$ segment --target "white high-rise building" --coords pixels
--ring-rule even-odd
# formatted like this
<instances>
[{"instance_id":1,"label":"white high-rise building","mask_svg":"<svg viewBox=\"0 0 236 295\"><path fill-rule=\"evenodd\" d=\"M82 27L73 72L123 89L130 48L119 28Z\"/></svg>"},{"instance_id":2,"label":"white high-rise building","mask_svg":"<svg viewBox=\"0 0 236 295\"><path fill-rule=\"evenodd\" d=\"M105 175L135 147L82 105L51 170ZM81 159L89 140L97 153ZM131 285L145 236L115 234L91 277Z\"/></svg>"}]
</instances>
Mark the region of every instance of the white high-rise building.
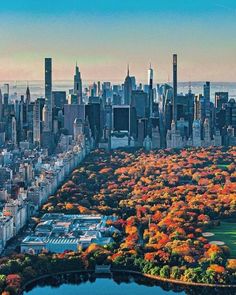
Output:
<instances>
[{"instance_id":1,"label":"white high-rise building","mask_svg":"<svg viewBox=\"0 0 236 295\"><path fill-rule=\"evenodd\" d=\"M14 117L12 117L12 142L16 148L17 145L17 133L16 122L16 118Z\"/></svg>"},{"instance_id":2,"label":"white high-rise building","mask_svg":"<svg viewBox=\"0 0 236 295\"><path fill-rule=\"evenodd\" d=\"M84 134L83 129L83 123L81 119L76 118L74 122L74 140L77 141L78 141L79 137Z\"/></svg>"},{"instance_id":3,"label":"white high-rise building","mask_svg":"<svg viewBox=\"0 0 236 295\"><path fill-rule=\"evenodd\" d=\"M166 140L167 144L167 148L183 148L185 146L185 142L182 137L179 130L176 129L176 125L174 121L172 121L171 128L172 129L167 131Z\"/></svg>"},{"instance_id":4,"label":"white high-rise building","mask_svg":"<svg viewBox=\"0 0 236 295\"><path fill-rule=\"evenodd\" d=\"M43 122L43 131L50 131L50 114L49 109L47 104L45 104L43 108L42 116Z\"/></svg>"},{"instance_id":5,"label":"white high-rise building","mask_svg":"<svg viewBox=\"0 0 236 295\"><path fill-rule=\"evenodd\" d=\"M143 144L143 148L144 147L146 151L151 151L152 149L152 141L150 137L148 136L150 135L147 135L144 140Z\"/></svg>"},{"instance_id":6,"label":"white high-rise building","mask_svg":"<svg viewBox=\"0 0 236 295\"><path fill-rule=\"evenodd\" d=\"M209 120L207 117L204 122L204 143L203 145L207 147L207 146L211 146L212 144L211 136L210 131L210 127Z\"/></svg>"},{"instance_id":7,"label":"white high-rise building","mask_svg":"<svg viewBox=\"0 0 236 295\"><path fill-rule=\"evenodd\" d=\"M34 144L39 144L40 146L41 140L41 135L40 118L40 102L37 100L36 100L34 105L33 112L33 140Z\"/></svg>"}]
</instances>

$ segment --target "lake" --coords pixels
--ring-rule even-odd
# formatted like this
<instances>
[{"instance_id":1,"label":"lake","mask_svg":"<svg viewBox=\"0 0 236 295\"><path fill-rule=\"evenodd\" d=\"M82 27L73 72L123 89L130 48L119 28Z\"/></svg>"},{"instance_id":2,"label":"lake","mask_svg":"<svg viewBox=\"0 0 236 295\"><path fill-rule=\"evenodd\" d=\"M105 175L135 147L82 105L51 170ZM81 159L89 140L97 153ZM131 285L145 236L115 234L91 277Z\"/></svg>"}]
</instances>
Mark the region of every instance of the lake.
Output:
<instances>
[{"instance_id":1,"label":"lake","mask_svg":"<svg viewBox=\"0 0 236 295\"><path fill-rule=\"evenodd\" d=\"M172 291L168 292L169 291L165 291L159 287L150 287L143 285L139 285L134 282L129 284L125 283L116 284L113 280L109 279L97 279L95 283L87 282L77 285L68 284L64 284L56 288L51 286L39 287L39 286L35 288L31 291L24 294L33 295L56 295L54 294L61 295L69 294L92 295L130 295L132 294L141 295L143 294L148 295L159 294L157 295L167 294L171 295L176 293ZM186 294L181 292L180 294Z\"/></svg>"},{"instance_id":2,"label":"lake","mask_svg":"<svg viewBox=\"0 0 236 295\"><path fill-rule=\"evenodd\" d=\"M160 283L146 278L130 276L128 277L124 275L114 275L112 279L103 277L98 278L90 275L84 275L75 274L71 275L67 275L45 279L28 286L23 295L64 295L68 294L91 295L164 295L202 295L221 294L228 295L235 294L233 290L225 289L221 290L202 288L191 288L187 287L184 291L183 288L175 285L171 285L167 283Z\"/></svg>"}]
</instances>

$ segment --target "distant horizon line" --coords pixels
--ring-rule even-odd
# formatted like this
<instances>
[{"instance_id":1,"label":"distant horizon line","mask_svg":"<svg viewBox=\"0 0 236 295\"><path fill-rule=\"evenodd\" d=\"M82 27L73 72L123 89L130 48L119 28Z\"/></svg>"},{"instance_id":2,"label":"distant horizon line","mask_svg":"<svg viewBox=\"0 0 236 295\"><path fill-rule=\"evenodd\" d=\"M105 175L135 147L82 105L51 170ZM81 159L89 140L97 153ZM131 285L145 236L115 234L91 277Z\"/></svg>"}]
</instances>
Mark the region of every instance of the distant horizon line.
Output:
<instances>
[{"instance_id":1,"label":"distant horizon line","mask_svg":"<svg viewBox=\"0 0 236 295\"><path fill-rule=\"evenodd\" d=\"M205 83L209 81L211 83L223 83L227 84L232 83L236 83L236 79L235 81L220 81L202 80L194 80L190 81L178 81L178 83ZM0 80L0 83L5 83L9 82L14 83L20 82L22 83L37 82L44 82L44 79L36 79L32 80L22 79L23 80L19 79L14 80ZM120 80L114 79L88 79L82 79L82 81L87 82L117 82L121 83L125 82L123 80L125 79L118 81ZM56 79L52 81L55 82L69 82L73 83L73 79ZM157 84L171 84L174 82L166 81L158 81L154 83ZM139 80L137 84L146 82L145 81L146 80ZM148 81L146 81L147 85L148 85Z\"/></svg>"}]
</instances>

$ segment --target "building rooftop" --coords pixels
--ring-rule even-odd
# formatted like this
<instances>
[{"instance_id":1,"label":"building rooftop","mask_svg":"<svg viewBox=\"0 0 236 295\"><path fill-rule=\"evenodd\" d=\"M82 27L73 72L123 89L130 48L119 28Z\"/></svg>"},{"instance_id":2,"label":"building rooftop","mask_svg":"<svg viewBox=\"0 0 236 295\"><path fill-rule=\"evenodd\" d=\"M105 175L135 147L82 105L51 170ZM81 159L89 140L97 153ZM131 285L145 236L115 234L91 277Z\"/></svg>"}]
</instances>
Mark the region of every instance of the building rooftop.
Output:
<instances>
[{"instance_id":1,"label":"building rooftop","mask_svg":"<svg viewBox=\"0 0 236 295\"><path fill-rule=\"evenodd\" d=\"M28 250L32 250L33 245L36 246L41 245L51 252L59 253L68 250L76 251L78 246L80 245L84 248L89 246L89 244L94 243L101 245L105 245L110 243L114 240L108 235L113 233L114 229L105 222L108 220L115 220L115 218L101 215L66 215L62 213L49 213L42 216L40 223L37 226L33 235L25 238L21 245L24 249L28 247ZM104 236L105 232L107 236Z\"/></svg>"}]
</instances>

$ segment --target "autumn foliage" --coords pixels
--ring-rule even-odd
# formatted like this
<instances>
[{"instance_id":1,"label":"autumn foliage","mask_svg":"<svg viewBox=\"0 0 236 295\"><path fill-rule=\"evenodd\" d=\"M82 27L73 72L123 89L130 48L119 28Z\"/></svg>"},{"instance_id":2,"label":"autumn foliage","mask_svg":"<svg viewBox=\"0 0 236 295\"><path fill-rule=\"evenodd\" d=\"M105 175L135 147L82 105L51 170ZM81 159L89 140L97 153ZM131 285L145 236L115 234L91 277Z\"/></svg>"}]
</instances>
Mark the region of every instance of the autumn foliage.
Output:
<instances>
[{"instance_id":1,"label":"autumn foliage","mask_svg":"<svg viewBox=\"0 0 236 295\"><path fill-rule=\"evenodd\" d=\"M121 151L114 151L110 153L95 150L73 174L71 178L43 208L43 212L64 212L88 214L95 213L118 216L118 220L113 225L123 233L123 238L119 240L116 248L110 257L111 261L120 261L121 257L130 256L133 252L160 267L167 265L194 269L203 266L210 273L215 271L218 275L228 273L222 269L233 271L236 263L232 259L227 262L228 252L218 245L210 245L207 239L201 233L209 226L213 226L218 219L236 216L236 167L235 162L236 148L222 148L212 147L206 148L191 149L180 151L168 150L146 153L139 151L132 153ZM192 280L190 274L184 275L185 269L181 275L186 280Z\"/></svg>"},{"instance_id":2,"label":"autumn foliage","mask_svg":"<svg viewBox=\"0 0 236 295\"><path fill-rule=\"evenodd\" d=\"M183 151L167 150L146 153L140 150L132 153L125 151L114 151L110 153L99 150L92 152L78 168L72 174L71 179L60 188L55 195L50 197L48 201L43 207L40 213L55 212L63 212L69 214L88 214L95 213L117 216L117 220L109 225L118 229L120 233L113 236L115 243L106 248L95 245L91 245L86 251L82 252L80 258L86 267L95 263L110 263L116 268L137 270L142 272L167 278L171 277L185 281L209 283L236 283L236 259L232 259L226 246L212 245L202 233L212 226L216 226L223 219L236 217L236 147L226 148L211 147L207 148L188 149ZM56 259L66 261L68 254L56 255Z\"/></svg>"}]
</instances>

